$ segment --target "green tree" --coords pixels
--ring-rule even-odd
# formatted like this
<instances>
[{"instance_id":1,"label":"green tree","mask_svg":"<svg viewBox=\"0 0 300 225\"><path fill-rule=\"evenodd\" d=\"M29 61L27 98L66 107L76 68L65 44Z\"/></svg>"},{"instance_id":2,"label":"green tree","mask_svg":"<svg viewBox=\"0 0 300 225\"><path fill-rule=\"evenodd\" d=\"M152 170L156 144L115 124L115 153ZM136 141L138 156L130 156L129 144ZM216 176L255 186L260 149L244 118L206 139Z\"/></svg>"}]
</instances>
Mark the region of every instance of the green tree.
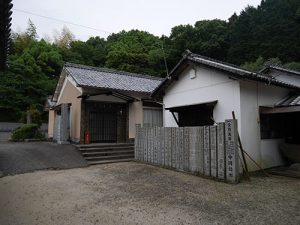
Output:
<instances>
[{"instance_id":1,"label":"green tree","mask_svg":"<svg viewBox=\"0 0 300 225\"><path fill-rule=\"evenodd\" d=\"M106 67L121 70L138 73L144 73L152 75L157 76L164 74L163 53L161 49L161 42L159 38L147 32L140 31L136 30L132 30L127 32L123 31L119 33L110 35L107 39L107 50L108 52L105 65ZM158 56L158 60L153 65L153 57L154 53L157 58ZM156 67L158 62L162 63Z\"/></svg>"}]
</instances>

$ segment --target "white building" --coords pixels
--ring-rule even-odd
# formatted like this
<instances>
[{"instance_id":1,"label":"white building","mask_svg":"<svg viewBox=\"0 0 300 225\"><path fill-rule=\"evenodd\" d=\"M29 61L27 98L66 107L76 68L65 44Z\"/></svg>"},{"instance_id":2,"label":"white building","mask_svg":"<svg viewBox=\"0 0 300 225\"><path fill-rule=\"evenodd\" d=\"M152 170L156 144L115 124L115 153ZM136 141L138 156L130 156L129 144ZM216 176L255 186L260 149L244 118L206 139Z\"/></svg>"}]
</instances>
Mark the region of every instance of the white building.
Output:
<instances>
[{"instance_id":1,"label":"white building","mask_svg":"<svg viewBox=\"0 0 300 225\"><path fill-rule=\"evenodd\" d=\"M198 55L186 51L183 57L167 77L152 94L153 97L163 99L164 111L164 126L170 127L183 126L194 126L211 125L215 122L224 122L224 120L232 118L232 111L234 111L237 119L239 131L244 149L264 168L274 167L283 164L284 162L279 150L278 145L286 140L296 141L297 137L296 126L300 127L300 101L295 104L282 106L282 102L287 102L291 93L300 91L300 85L278 80L263 74L253 73L235 66ZM258 169L254 164L248 161L248 167L252 170Z\"/></svg>"}]
</instances>

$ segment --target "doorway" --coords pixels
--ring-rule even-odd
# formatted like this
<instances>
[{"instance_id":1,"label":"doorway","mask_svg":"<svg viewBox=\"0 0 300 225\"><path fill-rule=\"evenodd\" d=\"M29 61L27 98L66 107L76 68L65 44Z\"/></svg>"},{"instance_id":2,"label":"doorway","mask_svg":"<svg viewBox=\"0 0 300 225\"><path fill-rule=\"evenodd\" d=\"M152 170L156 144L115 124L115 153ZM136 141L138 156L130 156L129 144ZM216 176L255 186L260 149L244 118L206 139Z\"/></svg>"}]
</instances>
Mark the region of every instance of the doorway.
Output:
<instances>
[{"instance_id":1,"label":"doorway","mask_svg":"<svg viewBox=\"0 0 300 225\"><path fill-rule=\"evenodd\" d=\"M91 141L94 142L103 142L101 143L108 142L117 142L117 113L115 112L90 112L90 117L89 115L90 121L89 120L90 127Z\"/></svg>"}]
</instances>

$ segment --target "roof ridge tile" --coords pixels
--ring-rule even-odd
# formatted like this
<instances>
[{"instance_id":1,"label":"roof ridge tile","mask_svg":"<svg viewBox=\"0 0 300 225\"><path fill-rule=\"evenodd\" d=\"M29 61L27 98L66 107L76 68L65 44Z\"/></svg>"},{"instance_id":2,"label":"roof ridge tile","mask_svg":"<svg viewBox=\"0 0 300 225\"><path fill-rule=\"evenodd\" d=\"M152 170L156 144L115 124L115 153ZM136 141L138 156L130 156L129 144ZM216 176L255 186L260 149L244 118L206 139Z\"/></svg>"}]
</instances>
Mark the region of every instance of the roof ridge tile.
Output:
<instances>
[{"instance_id":1,"label":"roof ridge tile","mask_svg":"<svg viewBox=\"0 0 300 225\"><path fill-rule=\"evenodd\" d=\"M73 67L77 68L90 70L103 72L114 73L119 75L123 75L136 77L148 79L154 80L158 80L162 81L163 79L164 78L152 76L144 74L132 73L130 72L117 70L108 68L91 66L87 65L71 63L69 62L65 62L64 66L67 67Z\"/></svg>"}]
</instances>

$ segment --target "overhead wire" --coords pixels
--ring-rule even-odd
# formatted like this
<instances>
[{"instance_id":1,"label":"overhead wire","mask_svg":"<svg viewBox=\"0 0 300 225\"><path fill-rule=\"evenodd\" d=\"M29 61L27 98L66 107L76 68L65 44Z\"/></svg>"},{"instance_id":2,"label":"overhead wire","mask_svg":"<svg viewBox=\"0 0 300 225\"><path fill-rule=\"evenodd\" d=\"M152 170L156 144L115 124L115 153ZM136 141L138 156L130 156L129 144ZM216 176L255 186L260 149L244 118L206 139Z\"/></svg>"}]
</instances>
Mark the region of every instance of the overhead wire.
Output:
<instances>
[{"instance_id":1,"label":"overhead wire","mask_svg":"<svg viewBox=\"0 0 300 225\"><path fill-rule=\"evenodd\" d=\"M109 34L113 33L112 32L102 29L100 29L84 25L75 23L68 21L52 17L46 16L31 12L15 8L13 8L13 10L19 12L27 14L32 15L43 18L59 22L75 26L81 27L87 29L88 29L105 33Z\"/></svg>"}]
</instances>

